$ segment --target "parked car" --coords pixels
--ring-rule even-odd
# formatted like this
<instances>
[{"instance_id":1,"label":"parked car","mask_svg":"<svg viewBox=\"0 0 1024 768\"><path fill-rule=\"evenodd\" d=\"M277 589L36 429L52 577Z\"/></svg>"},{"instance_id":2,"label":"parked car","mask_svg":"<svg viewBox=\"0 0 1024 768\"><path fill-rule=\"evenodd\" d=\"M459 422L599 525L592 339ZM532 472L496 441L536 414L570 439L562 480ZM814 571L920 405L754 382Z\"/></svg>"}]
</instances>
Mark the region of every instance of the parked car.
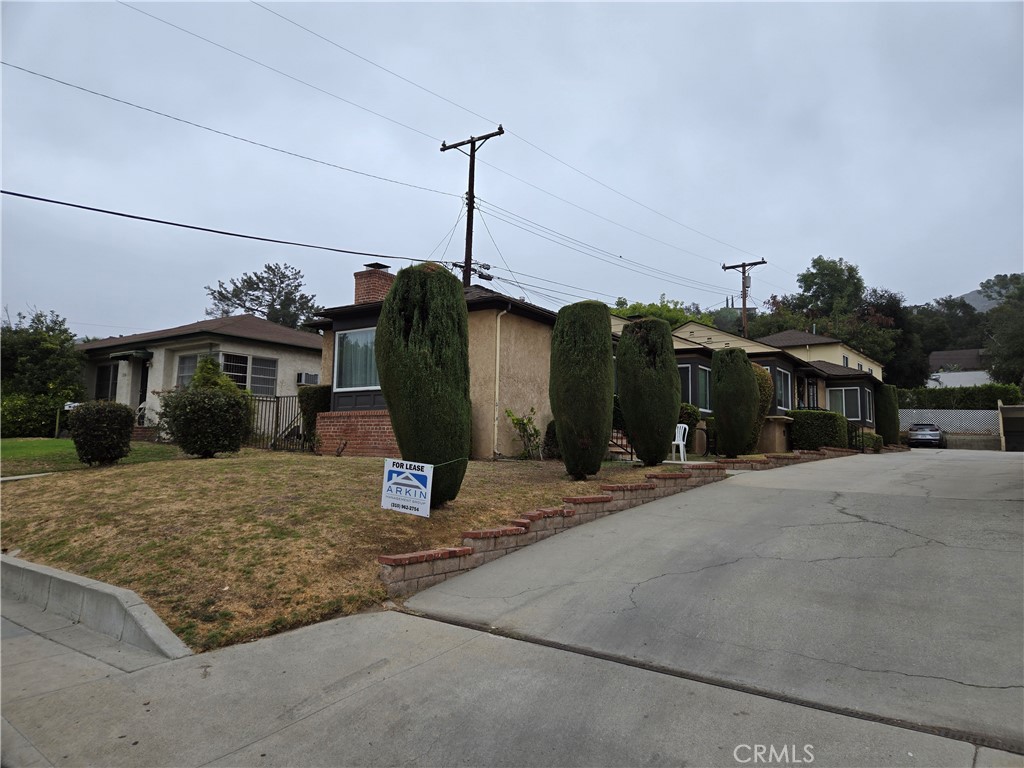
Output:
<instances>
[{"instance_id":1,"label":"parked car","mask_svg":"<svg viewBox=\"0 0 1024 768\"><path fill-rule=\"evenodd\" d=\"M908 445L912 447L915 446L923 446L940 448L944 448L946 444L945 437L941 429L936 425L932 423L913 423L908 430Z\"/></svg>"}]
</instances>

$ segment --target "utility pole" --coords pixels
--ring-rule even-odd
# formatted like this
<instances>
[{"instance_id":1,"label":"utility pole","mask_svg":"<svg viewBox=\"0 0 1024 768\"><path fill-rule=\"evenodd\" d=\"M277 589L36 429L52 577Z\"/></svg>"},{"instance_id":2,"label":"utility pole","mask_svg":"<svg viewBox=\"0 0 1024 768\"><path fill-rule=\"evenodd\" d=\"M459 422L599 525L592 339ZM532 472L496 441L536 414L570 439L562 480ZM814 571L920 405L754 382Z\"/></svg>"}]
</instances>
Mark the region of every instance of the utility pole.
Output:
<instances>
[{"instance_id":1,"label":"utility pole","mask_svg":"<svg viewBox=\"0 0 1024 768\"><path fill-rule=\"evenodd\" d=\"M499 123L498 130L479 137L471 137L466 140L450 145L443 141L440 150L442 152L452 149L456 149L468 144L470 146L469 157L469 180L466 198L467 212L465 257L463 271L463 287L469 287L472 267L472 247L475 200L474 190L475 180L475 157L478 146L482 146L490 138L503 135L504 129Z\"/></svg>"},{"instance_id":2,"label":"utility pole","mask_svg":"<svg viewBox=\"0 0 1024 768\"><path fill-rule=\"evenodd\" d=\"M740 270L742 277L742 288L741 292L742 300L742 320L743 334L744 338L748 338L747 302L748 292L750 285L750 279L747 273L748 268L760 265L768 264L763 258L760 261L751 263L744 263L733 265L722 265L722 270Z\"/></svg>"}]
</instances>

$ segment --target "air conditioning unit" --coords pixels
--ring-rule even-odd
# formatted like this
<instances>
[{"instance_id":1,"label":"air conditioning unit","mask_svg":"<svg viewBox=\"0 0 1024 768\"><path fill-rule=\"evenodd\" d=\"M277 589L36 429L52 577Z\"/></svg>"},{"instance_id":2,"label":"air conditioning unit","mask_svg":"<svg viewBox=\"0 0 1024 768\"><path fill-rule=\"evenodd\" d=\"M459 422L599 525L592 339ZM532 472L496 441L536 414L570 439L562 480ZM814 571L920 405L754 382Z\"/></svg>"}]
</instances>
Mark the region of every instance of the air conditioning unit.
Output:
<instances>
[{"instance_id":1,"label":"air conditioning unit","mask_svg":"<svg viewBox=\"0 0 1024 768\"><path fill-rule=\"evenodd\" d=\"M319 373L297 373L297 385L319 385Z\"/></svg>"}]
</instances>

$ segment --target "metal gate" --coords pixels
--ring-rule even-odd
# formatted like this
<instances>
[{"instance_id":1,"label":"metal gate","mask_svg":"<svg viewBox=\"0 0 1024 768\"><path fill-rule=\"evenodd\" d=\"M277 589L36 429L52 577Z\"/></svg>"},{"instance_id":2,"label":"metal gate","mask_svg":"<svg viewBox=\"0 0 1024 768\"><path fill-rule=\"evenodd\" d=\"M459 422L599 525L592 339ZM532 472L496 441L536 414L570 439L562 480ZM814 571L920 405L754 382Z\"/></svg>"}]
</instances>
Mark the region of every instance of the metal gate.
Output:
<instances>
[{"instance_id":1,"label":"metal gate","mask_svg":"<svg viewBox=\"0 0 1024 768\"><path fill-rule=\"evenodd\" d=\"M251 397L252 425L249 436L245 444L249 447L277 450L299 451L305 449L305 441L302 429L302 422L297 395L272 397Z\"/></svg>"}]
</instances>

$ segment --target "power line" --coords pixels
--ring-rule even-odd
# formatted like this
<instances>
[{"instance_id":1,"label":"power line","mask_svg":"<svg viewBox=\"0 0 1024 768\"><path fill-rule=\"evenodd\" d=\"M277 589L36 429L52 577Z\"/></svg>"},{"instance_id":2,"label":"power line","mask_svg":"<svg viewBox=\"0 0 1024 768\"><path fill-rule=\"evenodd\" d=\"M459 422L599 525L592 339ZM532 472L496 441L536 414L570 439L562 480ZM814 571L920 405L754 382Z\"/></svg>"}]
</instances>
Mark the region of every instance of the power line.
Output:
<instances>
[{"instance_id":1,"label":"power line","mask_svg":"<svg viewBox=\"0 0 1024 768\"><path fill-rule=\"evenodd\" d=\"M662 276L682 281L693 287L706 287L719 292L728 290L720 286L684 277L646 264L577 239L522 216L495 204L480 200L488 207L495 209L506 215L511 216L527 224L586 248L633 265L643 268Z\"/></svg>"},{"instance_id":2,"label":"power line","mask_svg":"<svg viewBox=\"0 0 1024 768\"><path fill-rule=\"evenodd\" d=\"M460 195L393 179L343 166L233 134L147 107L47 75L4 61L0 61L3 65L40 78L146 112L222 136L286 155L354 174L398 185L451 197L462 197Z\"/></svg>"},{"instance_id":3,"label":"power line","mask_svg":"<svg viewBox=\"0 0 1024 768\"><path fill-rule=\"evenodd\" d=\"M758 255L702 231L676 219L626 194L546 150L510 129L508 133L540 153L618 196L646 210L694 233L742 253L760 258ZM382 71L473 116L492 123L496 122L364 56L326 37L282 14L277 12L254 0L250 0L251 3L300 29Z\"/></svg>"},{"instance_id":4,"label":"power line","mask_svg":"<svg viewBox=\"0 0 1024 768\"><path fill-rule=\"evenodd\" d=\"M529 295L519 282L515 272L511 268L497 244L490 230L482 211L480 217L482 222L496 251L507 269L512 276L517 285L519 285L528 299L529 299Z\"/></svg>"},{"instance_id":5,"label":"power line","mask_svg":"<svg viewBox=\"0 0 1024 768\"><path fill-rule=\"evenodd\" d=\"M285 72L260 61L157 16L127 3L122 0L117 0L121 5L223 50L291 80L299 83L356 108L423 136L436 142L442 140L423 131L361 105Z\"/></svg>"},{"instance_id":6,"label":"power line","mask_svg":"<svg viewBox=\"0 0 1024 768\"><path fill-rule=\"evenodd\" d=\"M237 238L290 246L320 250L350 255L354 255L379 259L404 260L412 262L422 262L427 260L408 257L388 255L305 243L252 235L188 224L138 215L47 198L6 190L0 190L0 194L97 213L134 220Z\"/></svg>"}]
</instances>

